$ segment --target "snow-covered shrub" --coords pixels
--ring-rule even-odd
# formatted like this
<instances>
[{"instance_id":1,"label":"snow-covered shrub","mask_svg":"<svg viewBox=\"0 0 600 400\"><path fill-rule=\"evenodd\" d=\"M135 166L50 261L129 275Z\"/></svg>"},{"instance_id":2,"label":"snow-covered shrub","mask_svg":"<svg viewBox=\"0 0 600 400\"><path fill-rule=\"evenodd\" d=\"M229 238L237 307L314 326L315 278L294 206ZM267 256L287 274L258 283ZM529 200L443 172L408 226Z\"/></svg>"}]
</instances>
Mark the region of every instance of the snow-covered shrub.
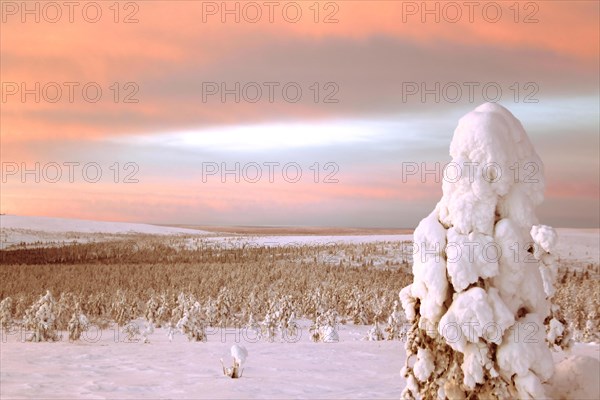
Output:
<instances>
[{"instance_id":1,"label":"snow-covered shrub","mask_svg":"<svg viewBox=\"0 0 600 400\"><path fill-rule=\"evenodd\" d=\"M32 331L32 336L27 339L34 342L49 341L55 341L59 339L58 333L56 327L56 302L48 290L45 295L41 296L25 313L24 324L26 329Z\"/></svg>"},{"instance_id":2,"label":"snow-covered shrub","mask_svg":"<svg viewBox=\"0 0 600 400\"><path fill-rule=\"evenodd\" d=\"M349 300L346 311L349 316L355 325L368 325L368 318L366 314L365 307L366 300L363 296L363 293L356 289L354 289L351 294L350 302Z\"/></svg>"},{"instance_id":3,"label":"snow-covered shrub","mask_svg":"<svg viewBox=\"0 0 600 400\"><path fill-rule=\"evenodd\" d=\"M336 311L331 309L326 312L318 315L315 321L309 330L311 334L311 340L315 342L320 342L331 343L339 341L339 336L337 332L338 322L338 315Z\"/></svg>"},{"instance_id":4,"label":"snow-covered shrub","mask_svg":"<svg viewBox=\"0 0 600 400\"><path fill-rule=\"evenodd\" d=\"M186 310L187 306L187 302L185 294L182 292L177 296L176 305L171 311L170 325L174 326L183 316Z\"/></svg>"},{"instance_id":5,"label":"snow-covered shrub","mask_svg":"<svg viewBox=\"0 0 600 400\"><path fill-rule=\"evenodd\" d=\"M139 340L138 336L140 335L140 329L138 325L138 324L133 321L129 321L131 322L127 323L123 330L123 332L125 335L125 341L128 342L138 342Z\"/></svg>"},{"instance_id":6,"label":"snow-covered shrub","mask_svg":"<svg viewBox=\"0 0 600 400\"><path fill-rule=\"evenodd\" d=\"M402 398L546 398L542 384L553 375L553 361L546 339L546 327L550 324L555 335L566 328L554 317L549 298L553 295L554 262L552 254L557 235L552 228L539 225L534 210L543 200L544 181L542 164L519 121L506 109L496 104L486 103L460 119L450 146L452 161L444 170L443 196L432 212L420 222L414 233L413 283L400 291L400 298L408 320L413 324L406 343L407 361L402 373L408 382ZM561 334L555 337L563 345Z\"/></svg>"},{"instance_id":7,"label":"snow-covered shrub","mask_svg":"<svg viewBox=\"0 0 600 400\"><path fill-rule=\"evenodd\" d=\"M134 314L131 306L128 302L126 295L122 291L118 291L116 298L113 302L111 306L111 313L114 320L119 326L123 326L127 324L130 320L134 318Z\"/></svg>"},{"instance_id":8,"label":"snow-covered shrub","mask_svg":"<svg viewBox=\"0 0 600 400\"><path fill-rule=\"evenodd\" d=\"M227 326L230 321L232 321L233 313L232 314L233 303L231 294L230 290L225 287L222 287L219 292L215 304L217 321L216 325L223 328Z\"/></svg>"},{"instance_id":9,"label":"snow-covered shrub","mask_svg":"<svg viewBox=\"0 0 600 400\"><path fill-rule=\"evenodd\" d=\"M158 318L158 314L159 304L154 295L152 295L148 301L146 303L146 307L145 311L144 316L147 321L151 323L155 323L156 322Z\"/></svg>"},{"instance_id":10,"label":"snow-covered shrub","mask_svg":"<svg viewBox=\"0 0 600 400\"><path fill-rule=\"evenodd\" d=\"M171 311L167 297L164 293L158 298L153 294L146 303L144 316L147 321L154 326L160 327L164 324L169 322L171 315Z\"/></svg>"},{"instance_id":11,"label":"snow-covered shrub","mask_svg":"<svg viewBox=\"0 0 600 400\"><path fill-rule=\"evenodd\" d=\"M600 341L600 317L596 311L592 311L589 316L585 324L583 335L584 337L584 341L589 342L596 342Z\"/></svg>"},{"instance_id":12,"label":"snow-covered shrub","mask_svg":"<svg viewBox=\"0 0 600 400\"><path fill-rule=\"evenodd\" d=\"M297 336L299 328L298 324L296 321L296 317L295 312L292 311L292 312L287 319L284 326L279 329L282 329L282 335L287 338L294 338Z\"/></svg>"},{"instance_id":13,"label":"snow-covered shrub","mask_svg":"<svg viewBox=\"0 0 600 400\"><path fill-rule=\"evenodd\" d=\"M187 336L189 341L206 341L207 339L205 328L205 324L202 318L202 309L200 303L196 301L194 304L186 308L182 318L177 323L176 327L181 333Z\"/></svg>"},{"instance_id":14,"label":"snow-covered shrub","mask_svg":"<svg viewBox=\"0 0 600 400\"><path fill-rule=\"evenodd\" d=\"M80 339L82 333L88 328L89 322L87 318L81 311L79 303L77 303L74 311L68 323L69 341L75 341Z\"/></svg>"},{"instance_id":15,"label":"snow-covered shrub","mask_svg":"<svg viewBox=\"0 0 600 400\"><path fill-rule=\"evenodd\" d=\"M247 349L243 346L235 344L231 347L230 353L233 358L233 366L228 368L224 366L222 358L221 361L224 375L234 379L242 377L243 373L243 366L248 355Z\"/></svg>"},{"instance_id":16,"label":"snow-covered shrub","mask_svg":"<svg viewBox=\"0 0 600 400\"><path fill-rule=\"evenodd\" d=\"M398 300L395 300L393 304L393 309L388 319L387 326L385 327L385 331L387 334L387 340L399 340L404 339L405 332L403 330L403 322L402 315L399 304Z\"/></svg>"},{"instance_id":17,"label":"snow-covered shrub","mask_svg":"<svg viewBox=\"0 0 600 400\"><path fill-rule=\"evenodd\" d=\"M149 336L153 334L154 332L154 325L152 322L148 322L145 326L144 330L142 332L143 342L145 343L149 343Z\"/></svg>"},{"instance_id":18,"label":"snow-covered shrub","mask_svg":"<svg viewBox=\"0 0 600 400\"><path fill-rule=\"evenodd\" d=\"M62 292L56 302L55 313L56 318L55 319L56 326L58 330L63 330L68 329L68 325L71 319L73 312L77 308L79 303L74 294L66 292Z\"/></svg>"},{"instance_id":19,"label":"snow-covered shrub","mask_svg":"<svg viewBox=\"0 0 600 400\"><path fill-rule=\"evenodd\" d=\"M205 311L206 320L207 324L211 326L215 326L219 325L219 308L217 304L216 300L211 297L209 297L206 304Z\"/></svg>"},{"instance_id":20,"label":"snow-covered shrub","mask_svg":"<svg viewBox=\"0 0 600 400\"><path fill-rule=\"evenodd\" d=\"M261 326L256 320L253 313L250 313L247 324L245 326L246 331L250 333L251 337L260 339L262 334L261 330Z\"/></svg>"},{"instance_id":21,"label":"snow-covered shrub","mask_svg":"<svg viewBox=\"0 0 600 400\"><path fill-rule=\"evenodd\" d=\"M267 341L272 342L275 340L276 333L278 325L276 317L268 310L262 323L262 336L266 338Z\"/></svg>"},{"instance_id":22,"label":"snow-covered shrub","mask_svg":"<svg viewBox=\"0 0 600 400\"><path fill-rule=\"evenodd\" d=\"M296 336L298 328L295 311L294 302L291 296L287 295L285 296L281 296L278 301L274 302L269 305L269 310L271 310L270 317L273 323L277 328L282 338L292 338Z\"/></svg>"},{"instance_id":23,"label":"snow-covered shrub","mask_svg":"<svg viewBox=\"0 0 600 400\"><path fill-rule=\"evenodd\" d=\"M170 316L171 308L167 296L163 293L160 298L160 304L157 309L155 314L153 315L155 319L154 323L155 323L158 328L162 327L166 323L168 323Z\"/></svg>"},{"instance_id":24,"label":"snow-covered shrub","mask_svg":"<svg viewBox=\"0 0 600 400\"><path fill-rule=\"evenodd\" d=\"M367 333L367 340L372 341L380 341L385 339L385 338L382 331L379 326L379 324L376 320L375 322L371 328Z\"/></svg>"},{"instance_id":25,"label":"snow-covered shrub","mask_svg":"<svg viewBox=\"0 0 600 400\"><path fill-rule=\"evenodd\" d=\"M0 329L4 329L9 330L12 323L12 297L7 297L0 302Z\"/></svg>"}]
</instances>

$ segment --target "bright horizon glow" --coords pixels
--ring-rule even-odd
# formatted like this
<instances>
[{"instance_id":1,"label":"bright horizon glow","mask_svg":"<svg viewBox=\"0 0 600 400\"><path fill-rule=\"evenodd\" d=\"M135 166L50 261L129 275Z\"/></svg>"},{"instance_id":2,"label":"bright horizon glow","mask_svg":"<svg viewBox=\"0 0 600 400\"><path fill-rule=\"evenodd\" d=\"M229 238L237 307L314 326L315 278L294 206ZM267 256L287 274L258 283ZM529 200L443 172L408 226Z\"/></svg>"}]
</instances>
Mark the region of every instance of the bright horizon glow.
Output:
<instances>
[{"instance_id":1,"label":"bright horizon glow","mask_svg":"<svg viewBox=\"0 0 600 400\"><path fill-rule=\"evenodd\" d=\"M367 126L358 126L341 122L307 123L298 122L294 123L282 123L230 126L219 127L163 133L141 136L137 135L122 139L114 139L118 142L137 144L162 145L189 149L200 148L208 150L231 151L261 151L282 149L327 146L346 143L358 143L376 140L379 132L370 132Z\"/></svg>"}]
</instances>

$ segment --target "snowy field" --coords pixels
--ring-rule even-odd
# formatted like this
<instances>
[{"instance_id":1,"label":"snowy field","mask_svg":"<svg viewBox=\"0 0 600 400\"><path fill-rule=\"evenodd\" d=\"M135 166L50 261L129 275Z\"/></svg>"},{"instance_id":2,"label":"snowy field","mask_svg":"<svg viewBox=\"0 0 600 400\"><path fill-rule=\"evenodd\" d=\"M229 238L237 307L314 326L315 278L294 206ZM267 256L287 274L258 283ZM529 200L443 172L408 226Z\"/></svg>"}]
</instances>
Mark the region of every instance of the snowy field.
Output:
<instances>
[{"instance_id":1,"label":"snowy field","mask_svg":"<svg viewBox=\"0 0 600 400\"><path fill-rule=\"evenodd\" d=\"M81 243L105 240L117 238L122 238L127 235L135 234L156 235L205 235L209 232L197 230L144 224L94 221L73 219L42 217L35 217L11 215L0 215L0 249L24 243L28 244L37 243L68 243L77 242Z\"/></svg>"},{"instance_id":2,"label":"snowy field","mask_svg":"<svg viewBox=\"0 0 600 400\"><path fill-rule=\"evenodd\" d=\"M150 342L129 342L123 333L114 328L105 329L95 343L62 341L54 343L21 343L19 333L5 336L2 344L0 397L15 399L45 398L67 399L198 398L258 398L385 399L398 398L405 385L399 373L405 358L404 343L399 341L364 341L368 326L340 325L339 330L340 341L336 343L312 343L308 337L308 324L304 322L299 340L295 342L253 342L254 336L234 330L212 331L205 343L189 342L182 335L176 335L170 343L165 329L157 329L150 337ZM223 376L220 358L227 364L231 363L229 348L237 341L247 348L249 355L241 379L230 379ZM584 355L600 359L598 344L576 344L570 356ZM568 386L563 385L560 389L572 388L589 378L571 374L566 378L572 380ZM583 393L592 391L600 382L596 379ZM565 354L555 354L555 361L564 360ZM95 341L96 332L89 332L90 340Z\"/></svg>"},{"instance_id":3,"label":"snowy field","mask_svg":"<svg viewBox=\"0 0 600 400\"><path fill-rule=\"evenodd\" d=\"M149 343L128 343L124 336L119 343L115 341L116 330L106 329L98 343L19 343L17 334L8 337L8 342L2 344L1 398L339 398L398 398L402 387L399 371L403 360L402 342L394 341L368 342L362 340L368 327L340 326L338 343L313 343L309 341L308 327L305 323L298 342L249 342L255 337L230 330L210 333L206 343L189 342L182 335L176 335L170 344L164 329L156 329ZM223 376L220 358L227 364L231 363L229 349L237 340L247 348L249 356L241 379L231 379Z\"/></svg>"},{"instance_id":4,"label":"snowy field","mask_svg":"<svg viewBox=\"0 0 600 400\"><path fill-rule=\"evenodd\" d=\"M412 240L411 234L328 235L233 235L229 233L220 234L199 230L143 224L89 221L84 220L6 215L1 215L0 220L0 249L24 243L28 244L41 243L81 243L114 239L121 239L134 234L170 236L191 243L199 240L221 244L226 247L240 247L244 245L257 246L287 246L349 244L388 242L404 242ZM580 264L590 263L597 265L600 259L600 229L580 229L558 228L559 240L557 246L557 254L560 259Z\"/></svg>"}]
</instances>

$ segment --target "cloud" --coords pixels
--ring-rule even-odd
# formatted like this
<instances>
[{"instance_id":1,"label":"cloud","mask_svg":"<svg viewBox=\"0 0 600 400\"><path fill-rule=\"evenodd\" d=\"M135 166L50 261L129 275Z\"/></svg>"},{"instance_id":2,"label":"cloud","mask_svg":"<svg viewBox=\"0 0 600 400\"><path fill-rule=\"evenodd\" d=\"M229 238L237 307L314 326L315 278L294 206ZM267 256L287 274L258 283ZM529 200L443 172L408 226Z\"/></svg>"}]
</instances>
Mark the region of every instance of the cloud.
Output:
<instances>
[{"instance_id":1,"label":"cloud","mask_svg":"<svg viewBox=\"0 0 600 400\"><path fill-rule=\"evenodd\" d=\"M99 23L21 23L17 15L2 25L2 81L31 87L57 82L64 94L56 103L48 102L46 92L37 103L34 94L9 96L3 86L0 157L11 162L99 162L106 171L114 162L139 164L140 183L129 187L107 182L92 186L83 181L72 184L3 184L1 207L31 213L159 222L312 224L383 226L411 226L433 205L440 189L436 183L400 182L402 162L442 163L448 160L447 148L458 118L486 99L485 85L503 91L499 100L521 119L545 162L548 179L548 202L541 211L547 223L597 225L598 139L599 120L598 2L531 2L538 10L520 4L517 16L509 3L501 3L503 19L497 23L486 21L478 8L473 24L463 18L458 22L422 20L422 13L407 15L407 5L423 6L424 2L318 2L318 21L333 12L339 23L314 23L313 2L301 2L303 17L298 23L289 23L277 13L275 21L223 23L219 14L202 21L202 2L139 2L136 24L115 23L110 8ZM333 162L339 166L340 183L332 186L311 183L263 185L202 183L202 162L243 163L252 162L298 162L311 179L311 165ZM81 90L87 82L99 86L103 94L97 103L86 100ZM69 102L64 82L78 82L74 102ZM238 82L241 90L222 96L222 88L233 89ZM303 95L294 102L289 97L299 86ZM207 83L216 84L219 92L207 95ZM538 22L522 23L533 11ZM271 102L268 82L276 82ZM437 1L428 7L447 7L447 3ZM254 103L257 86L263 92ZM138 102L124 103L127 95ZM472 100L468 90L475 83ZM291 83L289 94L282 88Z\"/></svg>"}]
</instances>

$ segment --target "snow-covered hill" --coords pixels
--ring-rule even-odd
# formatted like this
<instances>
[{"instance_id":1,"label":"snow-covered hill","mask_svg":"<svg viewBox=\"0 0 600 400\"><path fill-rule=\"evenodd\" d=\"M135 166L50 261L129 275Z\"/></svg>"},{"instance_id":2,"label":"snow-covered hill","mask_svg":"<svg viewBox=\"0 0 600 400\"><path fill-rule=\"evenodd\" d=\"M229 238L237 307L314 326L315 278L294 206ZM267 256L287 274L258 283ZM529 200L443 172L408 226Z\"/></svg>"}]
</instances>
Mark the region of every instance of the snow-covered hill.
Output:
<instances>
[{"instance_id":1,"label":"snow-covered hill","mask_svg":"<svg viewBox=\"0 0 600 400\"><path fill-rule=\"evenodd\" d=\"M98 241L103 234L109 237L116 235L135 234L168 235L207 235L209 232L199 230L134 223L92 221L88 220L12 215L0 215L0 248L5 248L15 244L40 242L44 243L72 241L85 242L93 239Z\"/></svg>"}]
</instances>

